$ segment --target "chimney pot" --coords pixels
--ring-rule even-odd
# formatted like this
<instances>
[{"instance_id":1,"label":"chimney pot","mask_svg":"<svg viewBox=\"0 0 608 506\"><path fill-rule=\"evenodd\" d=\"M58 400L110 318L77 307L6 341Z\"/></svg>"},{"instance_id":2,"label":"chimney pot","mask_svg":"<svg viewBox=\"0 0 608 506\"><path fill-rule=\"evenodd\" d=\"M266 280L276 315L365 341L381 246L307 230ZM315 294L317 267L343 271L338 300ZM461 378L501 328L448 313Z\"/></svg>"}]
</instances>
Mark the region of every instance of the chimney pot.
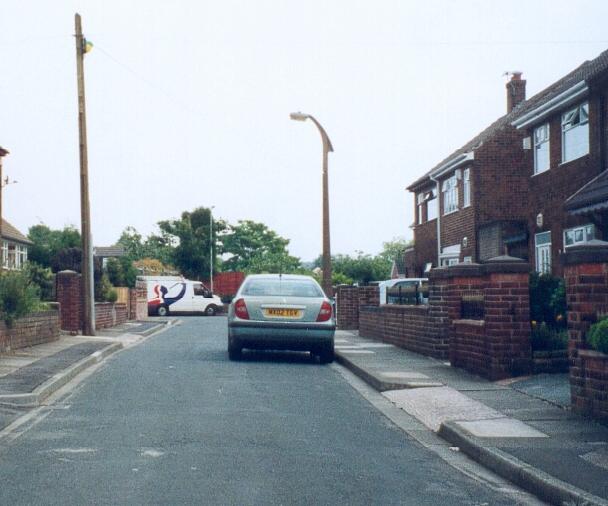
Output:
<instances>
[{"instance_id":1,"label":"chimney pot","mask_svg":"<svg viewBox=\"0 0 608 506\"><path fill-rule=\"evenodd\" d=\"M521 79L522 72L518 71L510 72L512 78L506 83L507 97L507 113L509 113L522 102L526 100L526 80Z\"/></svg>"}]
</instances>

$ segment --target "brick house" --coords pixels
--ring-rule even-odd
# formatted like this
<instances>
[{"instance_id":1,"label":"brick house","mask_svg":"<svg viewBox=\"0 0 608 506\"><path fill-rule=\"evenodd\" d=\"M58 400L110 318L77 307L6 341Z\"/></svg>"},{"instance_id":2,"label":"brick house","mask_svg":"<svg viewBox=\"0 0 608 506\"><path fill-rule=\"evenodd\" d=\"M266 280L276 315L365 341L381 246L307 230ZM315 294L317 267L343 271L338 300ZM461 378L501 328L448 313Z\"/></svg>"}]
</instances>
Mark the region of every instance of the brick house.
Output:
<instances>
[{"instance_id":1,"label":"brick house","mask_svg":"<svg viewBox=\"0 0 608 506\"><path fill-rule=\"evenodd\" d=\"M525 81L515 72L507 85L507 113L408 187L415 194L414 255L410 255L409 268L421 276L432 267L450 265L462 262L482 262L505 253L528 261L539 271L562 274L557 257L566 247L604 236L605 221L597 212L592 216L567 209L566 202L571 199L606 167L605 156L607 138L604 118L607 112L605 96L608 73L608 50L592 61L586 62L566 76L528 100L525 100Z\"/></svg>"}]
</instances>

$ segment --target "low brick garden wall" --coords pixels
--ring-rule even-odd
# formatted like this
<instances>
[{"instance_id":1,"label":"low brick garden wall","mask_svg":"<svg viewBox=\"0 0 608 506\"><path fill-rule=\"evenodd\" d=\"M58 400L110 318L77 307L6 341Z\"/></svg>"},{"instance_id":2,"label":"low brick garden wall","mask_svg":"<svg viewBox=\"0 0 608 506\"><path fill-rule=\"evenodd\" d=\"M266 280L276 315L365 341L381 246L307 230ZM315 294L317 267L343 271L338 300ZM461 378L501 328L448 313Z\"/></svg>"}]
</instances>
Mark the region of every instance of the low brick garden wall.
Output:
<instances>
[{"instance_id":1,"label":"low brick garden wall","mask_svg":"<svg viewBox=\"0 0 608 506\"><path fill-rule=\"evenodd\" d=\"M97 329L108 328L125 323L128 319L127 305L120 303L95 303L95 325Z\"/></svg>"},{"instance_id":2,"label":"low brick garden wall","mask_svg":"<svg viewBox=\"0 0 608 506\"><path fill-rule=\"evenodd\" d=\"M10 328L6 326L5 321L0 321L0 352L7 352L22 348L54 341L59 339L60 331L60 323L59 308L57 307L49 310L37 312L16 320Z\"/></svg>"},{"instance_id":3,"label":"low brick garden wall","mask_svg":"<svg viewBox=\"0 0 608 506\"><path fill-rule=\"evenodd\" d=\"M444 360L448 357L449 345L447 333L445 327L445 319L437 318L433 313L430 307L425 305L418 306L384 305L380 306L360 306L359 311L359 334L363 337L374 338L422 354Z\"/></svg>"},{"instance_id":4,"label":"low brick garden wall","mask_svg":"<svg viewBox=\"0 0 608 506\"><path fill-rule=\"evenodd\" d=\"M550 373L552 374L557 373L567 373L569 370L569 365L568 350L563 350L541 351L533 351L533 374Z\"/></svg>"}]
</instances>

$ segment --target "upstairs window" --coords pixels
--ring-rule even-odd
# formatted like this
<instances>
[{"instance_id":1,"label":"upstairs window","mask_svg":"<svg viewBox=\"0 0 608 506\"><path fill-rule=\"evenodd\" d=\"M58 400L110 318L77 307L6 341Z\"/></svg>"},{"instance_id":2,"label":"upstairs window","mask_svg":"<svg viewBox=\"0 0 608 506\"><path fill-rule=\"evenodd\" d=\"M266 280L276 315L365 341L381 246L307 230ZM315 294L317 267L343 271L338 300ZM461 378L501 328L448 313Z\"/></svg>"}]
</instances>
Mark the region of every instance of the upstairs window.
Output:
<instances>
[{"instance_id":1,"label":"upstairs window","mask_svg":"<svg viewBox=\"0 0 608 506\"><path fill-rule=\"evenodd\" d=\"M436 219L438 215L438 209L437 190L433 189L428 193L427 206L427 221L430 221Z\"/></svg>"},{"instance_id":2,"label":"upstairs window","mask_svg":"<svg viewBox=\"0 0 608 506\"><path fill-rule=\"evenodd\" d=\"M544 124L534 130L534 174L538 174L547 170L550 168L550 157L549 128L549 124Z\"/></svg>"},{"instance_id":3,"label":"upstairs window","mask_svg":"<svg viewBox=\"0 0 608 506\"><path fill-rule=\"evenodd\" d=\"M588 154L589 148L588 103L584 103L568 111L562 115L562 162L567 162Z\"/></svg>"},{"instance_id":4,"label":"upstairs window","mask_svg":"<svg viewBox=\"0 0 608 506\"><path fill-rule=\"evenodd\" d=\"M463 171L463 206L466 207L470 206L471 202L471 197L470 174L470 169L468 168Z\"/></svg>"},{"instance_id":5,"label":"upstairs window","mask_svg":"<svg viewBox=\"0 0 608 506\"><path fill-rule=\"evenodd\" d=\"M425 194L426 193L422 192L417 194L417 210L418 218L417 223L421 225L424 221L424 212Z\"/></svg>"},{"instance_id":6,"label":"upstairs window","mask_svg":"<svg viewBox=\"0 0 608 506\"><path fill-rule=\"evenodd\" d=\"M448 214L454 212L458 210L458 190L457 179L456 174L443 182L442 190L443 194L443 215Z\"/></svg>"}]
</instances>

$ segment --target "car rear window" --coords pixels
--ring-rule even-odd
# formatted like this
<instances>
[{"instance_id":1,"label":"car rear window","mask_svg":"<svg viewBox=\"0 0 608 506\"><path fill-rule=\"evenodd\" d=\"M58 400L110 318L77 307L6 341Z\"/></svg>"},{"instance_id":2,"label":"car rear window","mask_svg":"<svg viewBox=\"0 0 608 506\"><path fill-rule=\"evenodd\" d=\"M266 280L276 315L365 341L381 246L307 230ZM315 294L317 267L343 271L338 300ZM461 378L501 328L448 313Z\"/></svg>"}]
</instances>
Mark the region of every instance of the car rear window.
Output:
<instances>
[{"instance_id":1,"label":"car rear window","mask_svg":"<svg viewBox=\"0 0 608 506\"><path fill-rule=\"evenodd\" d=\"M243 288L242 294L250 296L282 296L305 297L323 297L324 295L321 289L314 281L305 279L301 280L262 279L250 279Z\"/></svg>"}]
</instances>

